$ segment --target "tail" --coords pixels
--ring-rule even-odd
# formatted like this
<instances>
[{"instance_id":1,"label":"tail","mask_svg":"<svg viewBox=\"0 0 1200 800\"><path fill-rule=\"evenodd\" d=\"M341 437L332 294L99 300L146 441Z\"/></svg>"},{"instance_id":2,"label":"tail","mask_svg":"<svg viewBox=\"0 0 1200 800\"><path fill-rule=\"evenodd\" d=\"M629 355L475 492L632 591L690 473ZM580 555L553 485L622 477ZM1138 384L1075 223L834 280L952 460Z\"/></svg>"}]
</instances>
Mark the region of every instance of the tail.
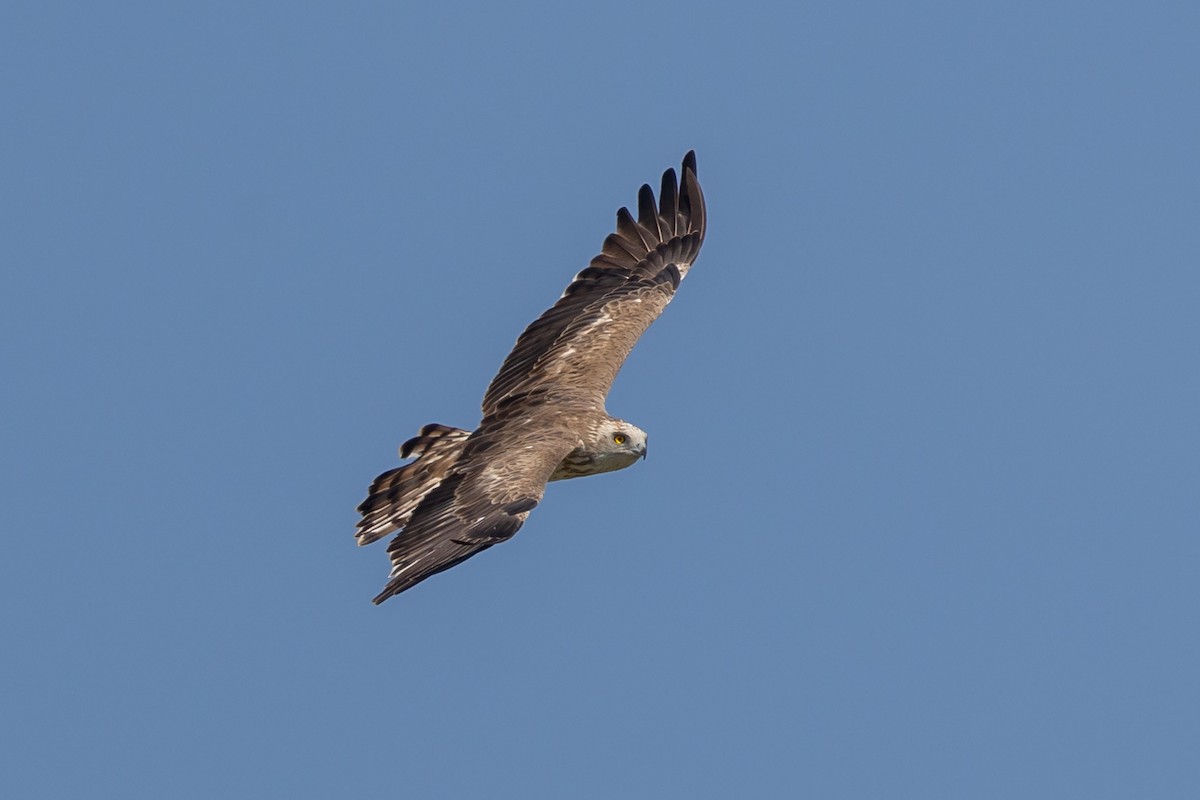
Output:
<instances>
[{"instance_id":1,"label":"tail","mask_svg":"<svg viewBox=\"0 0 1200 800\"><path fill-rule=\"evenodd\" d=\"M401 458L415 457L414 461L380 475L373 482L366 498L357 509L363 517L357 524L356 538L359 545L366 545L403 528L422 499L440 483L457 461L471 432L453 427L434 423L423 426L418 435L404 443L399 450Z\"/></svg>"}]
</instances>

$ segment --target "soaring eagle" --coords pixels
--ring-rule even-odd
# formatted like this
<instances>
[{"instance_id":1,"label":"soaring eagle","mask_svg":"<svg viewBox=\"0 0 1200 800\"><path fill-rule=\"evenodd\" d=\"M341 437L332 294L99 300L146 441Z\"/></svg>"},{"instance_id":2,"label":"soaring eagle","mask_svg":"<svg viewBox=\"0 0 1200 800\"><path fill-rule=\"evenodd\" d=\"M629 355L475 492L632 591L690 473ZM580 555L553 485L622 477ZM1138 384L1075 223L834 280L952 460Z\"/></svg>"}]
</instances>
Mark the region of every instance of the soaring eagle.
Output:
<instances>
[{"instance_id":1,"label":"soaring eagle","mask_svg":"<svg viewBox=\"0 0 1200 800\"><path fill-rule=\"evenodd\" d=\"M510 540L542 498L547 482L607 472L628 467L646 455L647 433L605 412L605 399L618 372L637 340L670 302L701 248L705 233L705 204L697 178L694 151L683 157L680 182L673 168L664 173L657 202L650 186L644 184L639 191L637 220L624 206L617 213L616 231L606 238L601 252L574 278L558 301L523 332L482 398L482 421L474 432L429 423L400 447L400 457L415 459L376 478L359 510L356 539L361 546L397 532L387 548L393 564L388 584L374 600L376 604L500 542Z\"/></svg>"}]
</instances>

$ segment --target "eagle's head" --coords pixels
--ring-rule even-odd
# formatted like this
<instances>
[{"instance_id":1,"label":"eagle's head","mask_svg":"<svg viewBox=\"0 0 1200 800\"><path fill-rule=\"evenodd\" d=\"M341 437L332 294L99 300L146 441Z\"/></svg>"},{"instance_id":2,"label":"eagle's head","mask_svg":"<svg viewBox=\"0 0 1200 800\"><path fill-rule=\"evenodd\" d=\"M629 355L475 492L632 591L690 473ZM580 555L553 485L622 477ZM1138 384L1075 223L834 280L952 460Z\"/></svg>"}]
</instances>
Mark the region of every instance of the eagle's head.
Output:
<instances>
[{"instance_id":1,"label":"eagle's head","mask_svg":"<svg viewBox=\"0 0 1200 800\"><path fill-rule=\"evenodd\" d=\"M641 429L622 420L607 417L594 427L588 438L583 441L580 447L568 454L552 474L550 481L560 480L614 471L630 466L646 455L647 434Z\"/></svg>"},{"instance_id":2,"label":"eagle's head","mask_svg":"<svg viewBox=\"0 0 1200 800\"><path fill-rule=\"evenodd\" d=\"M619 469L630 465L647 455L647 435L645 431L623 420L609 417L599 427L597 438L592 444L592 452L598 461L612 463L611 469Z\"/></svg>"}]
</instances>

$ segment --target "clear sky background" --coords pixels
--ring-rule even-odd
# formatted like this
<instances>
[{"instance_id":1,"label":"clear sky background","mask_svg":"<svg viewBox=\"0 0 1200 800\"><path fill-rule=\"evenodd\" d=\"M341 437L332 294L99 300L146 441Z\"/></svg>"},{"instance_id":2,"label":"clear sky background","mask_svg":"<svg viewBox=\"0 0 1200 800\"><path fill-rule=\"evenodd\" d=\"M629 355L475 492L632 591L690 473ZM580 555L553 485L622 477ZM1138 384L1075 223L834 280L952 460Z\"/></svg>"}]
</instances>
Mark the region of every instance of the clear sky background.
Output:
<instances>
[{"instance_id":1,"label":"clear sky background","mask_svg":"<svg viewBox=\"0 0 1200 800\"><path fill-rule=\"evenodd\" d=\"M3 538L0 795L13 798L430 797L1198 798L1200 790L1200 8L1196 3L414 3L8 3L0 27L0 201ZM555 485L516 538L376 608L388 568L384 545L354 547L355 509L372 477L397 463L396 446L428 421L474 427L483 390L514 340L598 250L616 211L695 147L711 225L698 265L618 377L608 409L650 431L650 458L623 472Z\"/></svg>"}]
</instances>

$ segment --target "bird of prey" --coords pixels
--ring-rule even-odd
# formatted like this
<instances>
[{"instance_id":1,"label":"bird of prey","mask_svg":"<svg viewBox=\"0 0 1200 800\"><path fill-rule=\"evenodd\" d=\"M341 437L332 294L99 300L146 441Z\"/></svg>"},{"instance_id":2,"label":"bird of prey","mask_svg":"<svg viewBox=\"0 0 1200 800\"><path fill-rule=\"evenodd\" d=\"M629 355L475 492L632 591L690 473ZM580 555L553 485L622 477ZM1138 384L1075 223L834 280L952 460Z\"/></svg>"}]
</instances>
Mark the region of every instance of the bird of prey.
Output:
<instances>
[{"instance_id":1,"label":"bird of prey","mask_svg":"<svg viewBox=\"0 0 1200 800\"><path fill-rule=\"evenodd\" d=\"M605 399L618 372L637 340L670 302L701 248L705 233L705 204L697 178L694 151L684 157L679 181L673 168L664 173L657 202L651 187L643 184L638 195L637 219L624 206L617 212L616 231L606 237L601 252L574 278L558 301L524 330L487 389L482 402L483 419L474 432L434 423L427 425L400 447L400 457L415 459L376 478L361 506L356 535L359 546L396 533L388 547L392 565L389 582L373 602L378 604L500 542L510 539L540 502L548 482L608 472L628 467L646 455L647 433L605 411Z\"/></svg>"}]
</instances>

